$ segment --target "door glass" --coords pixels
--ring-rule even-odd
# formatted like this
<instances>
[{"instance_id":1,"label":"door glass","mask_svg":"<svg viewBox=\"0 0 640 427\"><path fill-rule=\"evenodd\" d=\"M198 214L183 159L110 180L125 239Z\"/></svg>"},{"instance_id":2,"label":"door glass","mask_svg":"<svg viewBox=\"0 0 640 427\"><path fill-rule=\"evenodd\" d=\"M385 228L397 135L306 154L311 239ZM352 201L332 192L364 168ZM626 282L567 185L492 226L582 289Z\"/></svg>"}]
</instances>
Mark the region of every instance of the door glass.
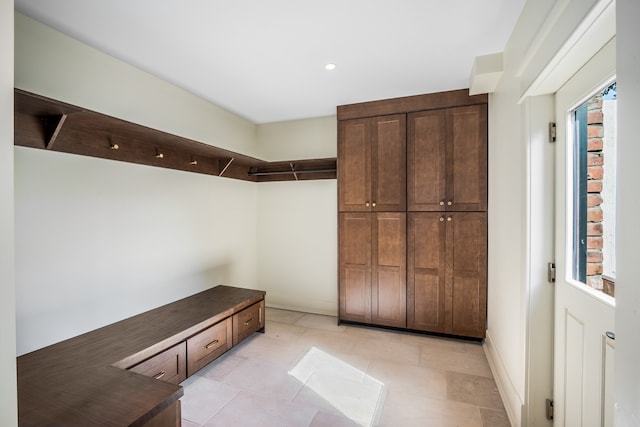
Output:
<instances>
[{"instance_id":1,"label":"door glass","mask_svg":"<svg viewBox=\"0 0 640 427\"><path fill-rule=\"evenodd\" d=\"M571 115L573 123L573 234L572 238L573 260L573 279L614 297L615 291L615 191L616 163L616 124L617 88L614 82L598 92L574 110Z\"/></svg>"}]
</instances>

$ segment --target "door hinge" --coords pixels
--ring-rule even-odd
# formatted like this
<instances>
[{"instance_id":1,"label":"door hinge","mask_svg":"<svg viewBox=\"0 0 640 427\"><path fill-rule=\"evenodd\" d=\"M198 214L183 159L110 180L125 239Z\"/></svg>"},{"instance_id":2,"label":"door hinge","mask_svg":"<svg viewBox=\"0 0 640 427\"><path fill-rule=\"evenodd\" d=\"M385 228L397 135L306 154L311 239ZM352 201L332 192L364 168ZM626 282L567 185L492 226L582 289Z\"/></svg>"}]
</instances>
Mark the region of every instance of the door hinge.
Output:
<instances>
[{"instance_id":1,"label":"door hinge","mask_svg":"<svg viewBox=\"0 0 640 427\"><path fill-rule=\"evenodd\" d=\"M556 266L554 262L549 262L548 265L548 280L550 283L554 283L556 280Z\"/></svg>"},{"instance_id":2,"label":"door hinge","mask_svg":"<svg viewBox=\"0 0 640 427\"><path fill-rule=\"evenodd\" d=\"M546 399L546 418L549 420L553 420L554 416L554 411L553 400L549 399Z\"/></svg>"},{"instance_id":3,"label":"door hinge","mask_svg":"<svg viewBox=\"0 0 640 427\"><path fill-rule=\"evenodd\" d=\"M549 125L549 142L553 143L556 142L556 123L554 122L550 122Z\"/></svg>"}]
</instances>

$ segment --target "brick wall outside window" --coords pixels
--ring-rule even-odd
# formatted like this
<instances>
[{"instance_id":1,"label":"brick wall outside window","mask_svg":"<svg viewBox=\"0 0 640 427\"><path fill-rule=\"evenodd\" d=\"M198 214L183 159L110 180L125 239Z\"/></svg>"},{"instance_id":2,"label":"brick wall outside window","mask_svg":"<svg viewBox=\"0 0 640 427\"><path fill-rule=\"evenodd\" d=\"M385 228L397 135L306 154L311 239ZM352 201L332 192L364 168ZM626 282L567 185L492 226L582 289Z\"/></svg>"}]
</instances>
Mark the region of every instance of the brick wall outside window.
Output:
<instances>
[{"instance_id":1,"label":"brick wall outside window","mask_svg":"<svg viewBox=\"0 0 640 427\"><path fill-rule=\"evenodd\" d=\"M603 139L605 135L603 107L603 94L598 94L589 100L587 106L588 138L587 171L587 264L586 269L587 285L595 289L601 290L610 295L614 296L614 284L607 278L603 278L603 243L605 226L603 211L603 180L605 172L605 162L604 143Z\"/></svg>"}]
</instances>

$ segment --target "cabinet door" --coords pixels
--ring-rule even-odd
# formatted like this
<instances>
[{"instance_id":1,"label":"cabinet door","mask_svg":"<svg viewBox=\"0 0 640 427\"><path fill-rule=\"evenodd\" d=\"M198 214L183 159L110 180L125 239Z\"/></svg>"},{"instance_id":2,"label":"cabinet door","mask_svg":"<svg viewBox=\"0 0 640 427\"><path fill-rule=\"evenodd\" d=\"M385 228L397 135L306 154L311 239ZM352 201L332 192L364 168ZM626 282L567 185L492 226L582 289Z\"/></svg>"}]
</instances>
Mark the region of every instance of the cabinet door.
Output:
<instances>
[{"instance_id":1,"label":"cabinet door","mask_svg":"<svg viewBox=\"0 0 640 427\"><path fill-rule=\"evenodd\" d=\"M372 324L396 327L406 327L406 213L391 212L374 214L372 259Z\"/></svg>"},{"instance_id":2,"label":"cabinet door","mask_svg":"<svg viewBox=\"0 0 640 427\"><path fill-rule=\"evenodd\" d=\"M451 333L457 335L480 338L484 338L486 330L487 280L487 213L447 213L446 229L448 276L447 290L451 293L447 296L451 303Z\"/></svg>"},{"instance_id":3,"label":"cabinet door","mask_svg":"<svg viewBox=\"0 0 640 427\"><path fill-rule=\"evenodd\" d=\"M486 211L487 207L487 104L447 109L447 166L446 188L448 211Z\"/></svg>"},{"instance_id":4,"label":"cabinet door","mask_svg":"<svg viewBox=\"0 0 640 427\"><path fill-rule=\"evenodd\" d=\"M407 168L407 202L409 211L438 211L446 209L446 139L446 117L445 110L440 109L413 113L408 115Z\"/></svg>"},{"instance_id":5,"label":"cabinet door","mask_svg":"<svg viewBox=\"0 0 640 427\"><path fill-rule=\"evenodd\" d=\"M338 203L339 211L353 212L364 211L370 211L371 191L371 132L369 119L338 121L338 184L339 192Z\"/></svg>"},{"instance_id":6,"label":"cabinet door","mask_svg":"<svg viewBox=\"0 0 640 427\"><path fill-rule=\"evenodd\" d=\"M370 323L371 319L371 234L372 228L371 213L340 213L339 218L339 313L341 320Z\"/></svg>"},{"instance_id":7,"label":"cabinet door","mask_svg":"<svg viewBox=\"0 0 640 427\"><path fill-rule=\"evenodd\" d=\"M406 117L403 113L399 115L377 117L371 119L372 156L371 169L371 204L372 210L377 212L406 211Z\"/></svg>"},{"instance_id":8,"label":"cabinet door","mask_svg":"<svg viewBox=\"0 0 640 427\"><path fill-rule=\"evenodd\" d=\"M418 330L445 333L450 322L446 315L445 308L447 295L445 275L446 269L446 225L444 213L428 213L410 213L408 217L407 256L408 275L407 298L407 318L408 328Z\"/></svg>"},{"instance_id":9,"label":"cabinet door","mask_svg":"<svg viewBox=\"0 0 640 427\"><path fill-rule=\"evenodd\" d=\"M338 122L338 185L339 189L338 206L340 212L401 211L406 210L406 115L397 115L342 121Z\"/></svg>"}]
</instances>

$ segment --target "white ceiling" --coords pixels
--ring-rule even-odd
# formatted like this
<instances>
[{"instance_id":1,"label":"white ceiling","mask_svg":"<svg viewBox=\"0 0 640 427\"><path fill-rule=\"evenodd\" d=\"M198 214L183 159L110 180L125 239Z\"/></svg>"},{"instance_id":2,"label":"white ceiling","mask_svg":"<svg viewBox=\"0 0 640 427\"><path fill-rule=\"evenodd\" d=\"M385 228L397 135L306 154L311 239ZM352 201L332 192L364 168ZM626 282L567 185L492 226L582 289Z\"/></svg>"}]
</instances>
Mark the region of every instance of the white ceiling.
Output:
<instances>
[{"instance_id":1,"label":"white ceiling","mask_svg":"<svg viewBox=\"0 0 640 427\"><path fill-rule=\"evenodd\" d=\"M17 10L56 29L202 97L256 123L261 123L333 115L337 105L469 87L469 76L475 56L502 52L526 0L150 0L14 0ZM326 71L323 66L331 61L337 65L335 71Z\"/></svg>"}]
</instances>

